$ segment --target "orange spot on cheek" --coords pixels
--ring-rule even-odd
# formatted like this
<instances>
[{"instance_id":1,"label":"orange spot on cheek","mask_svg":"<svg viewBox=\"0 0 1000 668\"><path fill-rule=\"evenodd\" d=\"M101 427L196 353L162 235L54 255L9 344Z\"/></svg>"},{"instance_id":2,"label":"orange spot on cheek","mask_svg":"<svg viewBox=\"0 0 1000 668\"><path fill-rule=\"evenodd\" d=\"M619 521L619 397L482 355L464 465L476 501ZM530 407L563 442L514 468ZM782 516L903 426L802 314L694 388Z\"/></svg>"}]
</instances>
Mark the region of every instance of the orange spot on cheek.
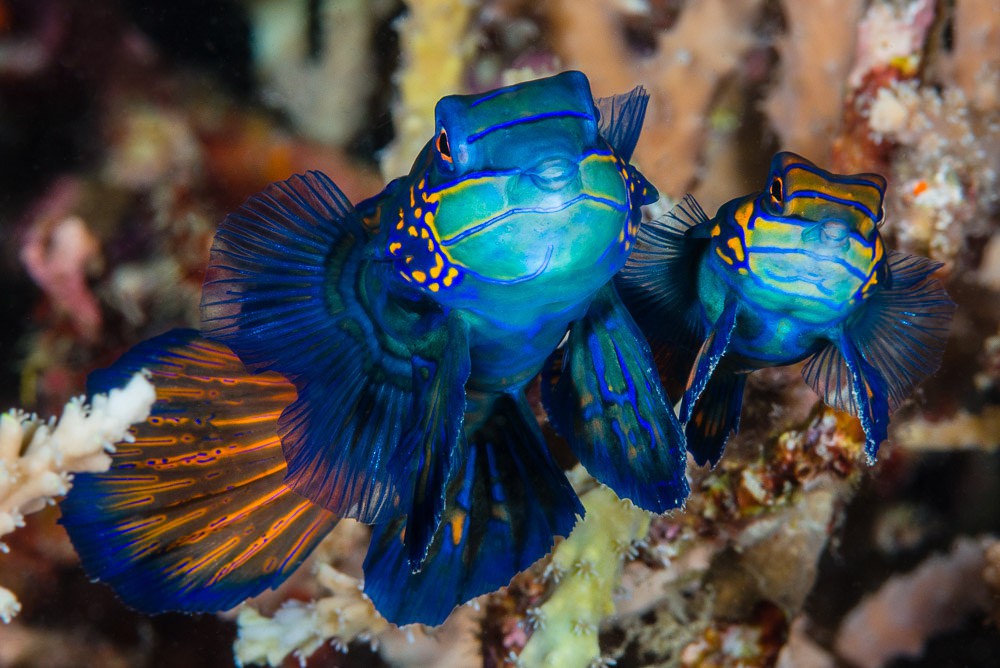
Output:
<instances>
[{"instance_id":1,"label":"orange spot on cheek","mask_svg":"<svg viewBox=\"0 0 1000 668\"><path fill-rule=\"evenodd\" d=\"M462 540L464 528L464 513L460 513L451 519L452 540L453 544L457 546Z\"/></svg>"},{"instance_id":2,"label":"orange spot on cheek","mask_svg":"<svg viewBox=\"0 0 1000 668\"><path fill-rule=\"evenodd\" d=\"M916 197L926 191L929 187L926 181L920 179L914 186L912 192L913 196Z\"/></svg>"}]
</instances>

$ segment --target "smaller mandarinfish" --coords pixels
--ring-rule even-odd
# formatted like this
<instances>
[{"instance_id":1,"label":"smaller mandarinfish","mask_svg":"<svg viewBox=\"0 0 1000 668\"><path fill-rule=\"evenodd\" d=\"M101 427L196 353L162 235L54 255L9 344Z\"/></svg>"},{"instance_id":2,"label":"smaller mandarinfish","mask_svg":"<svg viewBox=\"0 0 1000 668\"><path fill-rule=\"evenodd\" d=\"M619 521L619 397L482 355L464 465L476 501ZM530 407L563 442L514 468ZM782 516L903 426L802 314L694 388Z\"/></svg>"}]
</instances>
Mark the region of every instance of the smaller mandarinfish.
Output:
<instances>
[{"instance_id":1,"label":"smaller mandarinfish","mask_svg":"<svg viewBox=\"0 0 1000 668\"><path fill-rule=\"evenodd\" d=\"M91 380L92 389L111 387L141 368L151 373L158 397L151 416L115 454L108 473L80 476L62 507L65 525L89 574L109 582L128 603L148 612L225 610L287 578L339 518L349 517L374 526L364 567L366 592L382 615L394 623L440 624L456 605L500 587L551 549L555 536L566 536L585 510L547 448L524 391L569 332L553 415L587 470L621 496L654 513L680 506L687 494L683 432L659 383L650 349L611 283L631 250L643 206L657 199L656 191L630 163L649 98L642 89L595 101L583 73L568 72L475 95L445 97L436 104L436 132L417 157L410 173L392 181L380 194L353 206L327 176L313 171L270 186L227 217L215 238L202 296L202 333L181 329L142 343Z\"/></svg>"},{"instance_id":2,"label":"smaller mandarinfish","mask_svg":"<svg viewBox=\"0 0 1000 668\"><path fill-rule=\"evenodd\" d=\"M878 174L841 175L828 172L796 154L782 151L773 157L765 189L727 202L711 220L690 194L664 218L641 227L635 251L616 280L623 299L650 340L663 374L683 372L692 364L680 410L690 453L699 464L719 462L730 432L738 430L746 375L757 369L791 364L808 359L802 375L827 404L859 416L866 437L865 450L870 464L887 435L889 416L917 384L938 368L955 306L933 274L941 263L885 249L880 233L886 180Z\"/></svg>"}]
</instances>

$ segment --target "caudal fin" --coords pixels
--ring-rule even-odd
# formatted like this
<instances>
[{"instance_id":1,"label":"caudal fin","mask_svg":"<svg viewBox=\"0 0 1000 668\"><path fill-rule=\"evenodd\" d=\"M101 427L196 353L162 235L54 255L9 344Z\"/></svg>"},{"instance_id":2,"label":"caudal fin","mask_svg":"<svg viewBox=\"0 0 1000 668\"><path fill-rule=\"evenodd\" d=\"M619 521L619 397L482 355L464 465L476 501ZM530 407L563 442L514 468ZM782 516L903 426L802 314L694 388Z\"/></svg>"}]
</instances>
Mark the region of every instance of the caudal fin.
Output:
<instances>
[{"instance_id":1,"label":"caudal fin","mask_svg":"<svg viewBox=\"0 0 1000 668\"><path fill-rule=\"evenodd\" d=\"M515 574L528 567L551 550L555 536L567 536L584 508L549 453L525 398L503 395L493 402L488 418L468 436L467 446L453 458L443 516L419 571L412 572L404 539L405 518L375 526L365 565L365 591L382 615L395 624L421 623L431 625L441 624L455 606L506 585Z\"/></svg>"}]
</instances>

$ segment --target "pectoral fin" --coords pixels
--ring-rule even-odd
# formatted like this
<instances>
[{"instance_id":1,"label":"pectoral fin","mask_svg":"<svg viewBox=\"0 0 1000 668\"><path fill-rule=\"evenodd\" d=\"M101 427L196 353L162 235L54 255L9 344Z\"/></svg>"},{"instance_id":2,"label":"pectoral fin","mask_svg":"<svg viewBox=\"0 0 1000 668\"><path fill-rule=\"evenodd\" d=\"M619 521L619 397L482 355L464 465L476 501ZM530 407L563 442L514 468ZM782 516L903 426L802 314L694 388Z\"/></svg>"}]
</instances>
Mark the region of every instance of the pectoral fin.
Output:
<instances>
[{"instance_id":1,"label":"pectoral fin","mask_svg":"<svg viewBox=\"0 0 1000 668\"><path fill-rule=\"evenodd\" d=\"M685 474L686 455L683 432L662 388L649 347L612 286L608 285L596 295L585 317L572 325L561 364L556 360L543 371L542 398L553 425L566 438L588 472L622 497L647 510L661 512L681 505L689 492Z\"/></svg>"},{"instance_id":2,"label":"pectoral fin","mask_svg":"<svg viewBox=\"0 0 1000 668\"><path fill-rule=\"evenodd\" d=\"M705 335L696 288L697 264L708 242L693 233L708 228L711 222L696 200L689 195L664 217L643 223L638 232L635 248L622 271L615 277L615 284L623 301L650 344L665 386L672 389L676 378L685 379L700 345Z\"/></svg>"},{"instance_id":3,"label":"pectoral fin","mask_svg":"<svg viewBox=\"0 0 1000 668\"><path fill-rule=\"evenodd\" d=\"M886 437L889 413L907 398L915 386L939 367L955 306L939 282L931 274L942 265L928 259L891 251L887 283L866 299L860 311L845 327L839 339L831 343L809 360L803 369L805 379L827 404L860 417L866 434L866 452L870 461L874 461L879 445Z\"/></svg>"},{"instance_id":4,"label":"pectoral fin","mask_svg":"<svg viewBox=\"0 0 1000 668\"><path fill-rule=\"evenodd\" d=\"M93 373L88 384L90 394L123 385L139 369L148 370L158 398L147 421L133 428L134 441L118 443L109 472L77 475L69 495L61 504L62 520L89 576L108 582L127 604L146 612L225 610L285 580L337 522L333 515L295 493L284 484L285 466L277 433L277 419L283 407L295 399L295 387L276 374L251 374L225 345L203 339L191 330L177 330L135 346L109 369Z\"/></svg>"}]
</instances>

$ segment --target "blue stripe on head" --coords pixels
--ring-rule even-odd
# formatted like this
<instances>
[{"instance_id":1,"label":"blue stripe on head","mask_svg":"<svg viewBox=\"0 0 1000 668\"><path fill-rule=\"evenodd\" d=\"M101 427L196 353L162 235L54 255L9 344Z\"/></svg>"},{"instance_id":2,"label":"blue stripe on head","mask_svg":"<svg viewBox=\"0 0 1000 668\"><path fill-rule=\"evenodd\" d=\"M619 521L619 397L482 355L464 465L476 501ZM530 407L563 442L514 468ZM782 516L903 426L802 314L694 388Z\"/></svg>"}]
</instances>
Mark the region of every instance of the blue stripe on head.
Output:
<instances>
[{"instance_id":1,"label":"blue stripe on head","mask_svg":"<svg viewBox=\"0 0 1000 668\"><path fill-rule=\"evenodd\" d=\"M867 216L873 219L877 219L877 214L861 203L857 201L835 196L835 195L814 190L797 190L786 195L785 200L787 202L794 199L801 198L814 198L838 204L847 207L856 209Z\"/></svg>"},{"instance_id":2,"label":"blue stripe on head","mask_svg":"<svg viewBox=\"0 0 1000 668\"><path fill-rule=\"evenodd\" d=\"M498 123L490 126L480 131L468 136L466 141L470 144L481 139L485 136L493 132L521 124L541 121L554 118L579 118L589 120L596 123L595 115L569 110L539 113Z\"/></svg>"},{"instance_id":3,"label":"blue stripe on head","mask_svg":"<svg viewBox=\"0 0 1000 668\"><path fill-rule=\"evenodd\" d=\"M835 180L838 184L863 187L870 187L876 190L880 196L884 196L886 186L884 178L880 175L872 173L865 173L853 175L839 175L824 170L809 162L792 162L782 165L782 174L787 175L792 169L800 169L827 180Z\"/></svg>"}]
</instances>

